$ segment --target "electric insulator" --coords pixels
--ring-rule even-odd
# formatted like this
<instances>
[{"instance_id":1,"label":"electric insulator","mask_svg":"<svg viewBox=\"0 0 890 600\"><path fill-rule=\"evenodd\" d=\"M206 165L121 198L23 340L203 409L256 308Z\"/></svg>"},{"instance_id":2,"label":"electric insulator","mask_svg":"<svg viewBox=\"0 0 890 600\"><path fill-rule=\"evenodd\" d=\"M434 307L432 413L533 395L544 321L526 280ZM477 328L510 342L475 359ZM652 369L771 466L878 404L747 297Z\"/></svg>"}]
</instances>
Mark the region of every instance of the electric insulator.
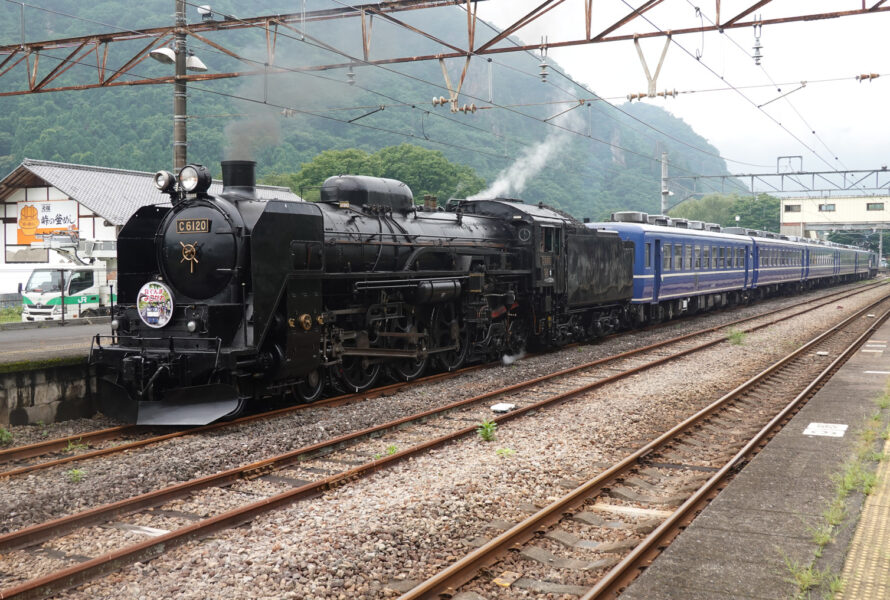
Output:
<instances>
[{"instance_id":1,"label":"electric insulator","mask_svg":"<svg viewBox=\"0 0 890 600\"><path fill-rule=\"evenodd\" d=\"M437 106L442 106L448 101L442 96L438 97L434 97L432 100L432 104L434 107Z\"/></svg>"},{"instance_id":2,"label":"electric insulator","mask_svg":"<svg viewBox=\"0 0 890 600\"><path fill-rule=\"evenodd\" d=\"M869 73L871 74L865 73L867 74L861 74L856 77L859 81L875 79L879 77L879 74L875 73Z\"/></svg>"},{"instance_id":3,"label":"electric insulator","mask_svg":"<svg viewBox=\"0 0 890 600\"><path fill-rule=\"evenodd\" d=\"M347 81L348 85L352 86L356 84L355 78L356 76L354 72L352 67L350 66L348 71L347 74Z\"/></svg>"},{"instance_id":4,"label":"electric insulator","mask_svg":"<svg viewBox=\"0 0 890 600\"><path fill-rule=\"evenodd\" d=\"M543 59L540 65L540 76L542 83L546 83L548 75L548 71L547 70L549 65Z\"/></svg>"}]
</instances>

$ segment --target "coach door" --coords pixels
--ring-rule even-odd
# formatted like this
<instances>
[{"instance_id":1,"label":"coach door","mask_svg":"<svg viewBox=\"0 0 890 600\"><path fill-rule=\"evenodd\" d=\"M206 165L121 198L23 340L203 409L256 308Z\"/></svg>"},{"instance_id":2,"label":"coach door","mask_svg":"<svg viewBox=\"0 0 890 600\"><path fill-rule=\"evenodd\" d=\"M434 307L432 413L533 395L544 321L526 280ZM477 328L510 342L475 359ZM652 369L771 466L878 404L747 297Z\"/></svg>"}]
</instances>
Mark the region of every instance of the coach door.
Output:
<instances>
[{"instance_id":1,"label":"coach door","mask_svg":"<svg viewBox=\"0 0 890 600\"><path fill-rule=\"evenodd\" d=\"M655 255L653 261L654 276L653 279L653 296L652 300L655 302L659 301L662 273L663 253L661 240L656 239L655 242L654 249Z\"/></svg>"}]
</instances>

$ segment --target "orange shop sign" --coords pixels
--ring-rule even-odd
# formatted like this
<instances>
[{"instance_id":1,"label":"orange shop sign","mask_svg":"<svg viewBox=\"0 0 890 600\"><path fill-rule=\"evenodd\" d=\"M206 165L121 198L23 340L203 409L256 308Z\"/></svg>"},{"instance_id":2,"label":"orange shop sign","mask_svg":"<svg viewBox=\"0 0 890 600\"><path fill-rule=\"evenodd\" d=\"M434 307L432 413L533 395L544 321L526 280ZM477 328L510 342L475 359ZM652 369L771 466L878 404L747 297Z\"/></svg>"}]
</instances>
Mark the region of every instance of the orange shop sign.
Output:
<instances>
[{"instance_id":1,"label":"orange shop sign","mask_svg":"<svg viewBox=\"0 0 890 600\"><path fill-rule=\"evenodd\" d=\"M27 201L17 203L17 244L24 245L39 241L38 234L46 234L78 228L78 211L77 202L73 200L51 200L46 201L31 202Z\"/></svg>"}]
</instances>

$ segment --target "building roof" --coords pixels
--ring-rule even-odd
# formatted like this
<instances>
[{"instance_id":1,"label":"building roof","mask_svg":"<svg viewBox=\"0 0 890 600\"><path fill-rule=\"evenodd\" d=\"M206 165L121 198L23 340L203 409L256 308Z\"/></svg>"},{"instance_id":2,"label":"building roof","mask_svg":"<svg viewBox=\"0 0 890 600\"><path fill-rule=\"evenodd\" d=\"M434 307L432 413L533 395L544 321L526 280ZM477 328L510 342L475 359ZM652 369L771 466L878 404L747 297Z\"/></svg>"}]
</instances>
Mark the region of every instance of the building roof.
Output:
<instances>
[{"instance_id":1,"label":"building roof","mask_svg":"<svg viewBox=\"0 0 890 600\"><path fill-rule=\"evenodd\" d=\"M15 189L48 185L57 189L114 225L123 225L139 207L155 204L169 204L169 198L158 191L154 184L154 173L29 159L25 158L19 167L0 181L0 201L6 200ZM256 196L262 199L301 200L298 196L285 187L257 185ZM214 180L208 192L215 194L222 191L222 181Z\"/></svg>"}]
</instances>

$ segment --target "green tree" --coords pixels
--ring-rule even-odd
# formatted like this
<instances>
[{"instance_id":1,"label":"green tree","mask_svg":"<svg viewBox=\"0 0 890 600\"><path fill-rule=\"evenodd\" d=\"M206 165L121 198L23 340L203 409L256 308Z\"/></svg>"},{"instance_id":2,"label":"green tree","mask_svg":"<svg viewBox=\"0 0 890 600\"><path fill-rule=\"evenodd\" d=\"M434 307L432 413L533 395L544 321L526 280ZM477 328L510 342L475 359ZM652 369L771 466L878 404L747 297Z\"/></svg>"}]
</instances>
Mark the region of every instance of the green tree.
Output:
<instances>
[{"instance_id":1,"label":"green tree","mask_svg":"<svg viewBox=\"0 0 890 600\"><path fill-rule=\"evenodd\" d=\"M733 223L746 228L775 232L780 232L780 215L781 203L780 199L765 193L760 193L755 198L747 197L737 197L732 205ZM739 220L735 223L735 216L739 216Z\"/></svg>"},{"instance_id":2,"label":"green tree","mask_svg":"<svg viewBox=\"0 0 890 600\"><path fill-rule=\"evenodd\" d=\"M272 175L262 178L264 183L289 187L296 193L309 200L318 200L318 187L322 185L327 178L332 176L346 174L380 176L381 172L379 160L372 155L360 149L351 148L344 150L329 150L321 152L310 161L302 164L302 169L298 173Z\"/></svg>"},{"instance_id":3,"label":"green tree","mask_svg":"<svg viewBox=\"0 0 890 600\"><path fill-rule=\"evenodd\" d=\"M417 199L429 194L437 197L440 204L444 204L450 197L464 197L477 193L485 187L486 183L471 167L450 162L440 151L436 151L405 143L400 145L382 149L374 155L381 166L382 176L403 181L409 186Z\"/></svg>"},{"instance_id":4,"label":"green tree","mask_svg":"<svg viewBox=\"0 0 890 600\"><path fill-rule=\"evenodd\" d=\"M734 224L733 208L737 199L734 195L711 194L698 199L687 200L667 211L671 217L695 220L727 226Z\"/></svg>"},{"instance_id":5,"label":"green tree","mask_svg":"<svg viewBox=\"0 0 890 600\"><path fill-rule=\"evenodd\" d=\"M698 199L686 201L676 206L669 211L670 216L720 224L725 227L735 226L766 231L779 232L780 228L779 214L781 202L778 198L765 194L759 194L755 197L748 196L711 194Z\"/></svg>"},{"instance_id":6,"label":"green tree","mask_svg":"<svg viewBox=\"0 0 890 600\"><path fill-rule=\"evenodd\" d=\"M277 174L264 177L263 183L287 186L308 200L318 200L318 187L329 177L343 174L366 175L391 178L406 182L417 200L427 194L435 195L442 204L450 197L471 195L481 190L485 185L485 180L478 176L471 167L449 162L441 152L407 144L382 149L373 154L357 149L324 151L310 161L303 164L301 170L294 174Z\"/></svg>"}]
</instances>

